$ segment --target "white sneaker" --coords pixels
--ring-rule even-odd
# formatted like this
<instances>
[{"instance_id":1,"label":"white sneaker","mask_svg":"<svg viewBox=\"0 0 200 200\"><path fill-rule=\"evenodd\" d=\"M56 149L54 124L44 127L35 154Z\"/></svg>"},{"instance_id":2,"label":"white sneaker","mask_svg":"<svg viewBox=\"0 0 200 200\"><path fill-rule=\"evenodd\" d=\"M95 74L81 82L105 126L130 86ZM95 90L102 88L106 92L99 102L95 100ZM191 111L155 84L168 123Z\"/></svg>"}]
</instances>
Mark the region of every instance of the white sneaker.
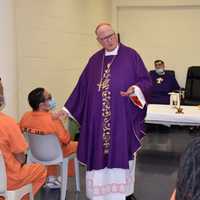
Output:
<instances>
[{"instance_id":1,"label":"white sneaker","mask_svg":"<svg viewBox=\"0 0 200 200\"><path fill-rule=\"evenodd\" d=\"M57 177L53 176L49 176L47 179L46 183L44 187L46 187L52 189L57 189L61 187L61 183L58 179L57 181Z\"/></svg>"}]
</instances>

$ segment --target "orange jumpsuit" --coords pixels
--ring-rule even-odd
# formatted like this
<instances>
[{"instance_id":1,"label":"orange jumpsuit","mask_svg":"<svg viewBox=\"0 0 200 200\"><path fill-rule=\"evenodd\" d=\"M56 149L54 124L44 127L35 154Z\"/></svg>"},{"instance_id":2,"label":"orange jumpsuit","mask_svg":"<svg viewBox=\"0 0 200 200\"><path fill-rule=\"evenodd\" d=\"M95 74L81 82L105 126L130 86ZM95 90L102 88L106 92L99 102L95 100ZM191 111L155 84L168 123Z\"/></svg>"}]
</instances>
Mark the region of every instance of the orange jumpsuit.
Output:
<instances>
[{"instance_id":1,"label":"orange jumpsuit","mask_svg":"<svg viewBox=\"0 0 200 200\"><path fill-rule=\"evenodd\" d=\"M33 187L33 194L35 194L45 182L47 174L46 170L44 165L38 164L26 164L22 165L15 157L14 154L17 154L26 152L28 145L25 140L25 139L22 134L19 127L15 121L10 117L1 112L0 113L0 149L3 155L5 163L6 168L7 180L7 189L10 190L14 190L23 186L27 184L32 183Z\"/></svg>"},{"instance_id":2,"label":"orange jumpsuit","mask_svg":"<svg viewBox=\"0 0 200 200\"><path fill-rule=\"evenodd\" d=\"M42 112L36 111L34 112L26 112L23 116L20 122L20 126L22 130L27 130L31 133L38 134L45 134L54 133L58 138L61 144L61 145L63 152L64 157L76 152L77 148L77 142L71 141L70 139L70 135L64 127L61 121L61 120L52 118L52 113L50 112ZM51 175L57 176L58 175L58 171L57 166L48 166L48 176ZM68 175L73 177L74 173L74 166L73 161L71 162L70 160L69 164L69 168Z\"/></svg>"}]
</instances>

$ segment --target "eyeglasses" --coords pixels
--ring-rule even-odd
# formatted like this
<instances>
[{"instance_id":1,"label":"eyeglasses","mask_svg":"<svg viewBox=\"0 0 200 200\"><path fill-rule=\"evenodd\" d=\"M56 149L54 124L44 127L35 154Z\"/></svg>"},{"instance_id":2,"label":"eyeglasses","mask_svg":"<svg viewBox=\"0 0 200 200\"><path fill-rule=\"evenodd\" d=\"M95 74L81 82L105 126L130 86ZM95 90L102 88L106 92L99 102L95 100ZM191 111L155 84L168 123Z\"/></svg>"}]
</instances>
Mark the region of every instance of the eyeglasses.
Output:
<instances>
[{"instance_id":1,"label":"eyeglasses","mask_svg":"<svg viewBox=\"0 0 200 200\"><path fill-rule=\"evenodd\" d=\"M45 96L45 101L51 100L52 98L51 94L49 94L46 98Z\"/></svg>"},{"instance_id":2,"label":"eyeglasses","mask_svg":"<svg viewBox=\"0 0 200 200\"><path fill-rule=\"evenodd\" d=\"M115 35L115 32L114 32L109 35L102 38L98 38L100 39L98 40L105 41L109 39Z\"/></svg>"}]
</instances>

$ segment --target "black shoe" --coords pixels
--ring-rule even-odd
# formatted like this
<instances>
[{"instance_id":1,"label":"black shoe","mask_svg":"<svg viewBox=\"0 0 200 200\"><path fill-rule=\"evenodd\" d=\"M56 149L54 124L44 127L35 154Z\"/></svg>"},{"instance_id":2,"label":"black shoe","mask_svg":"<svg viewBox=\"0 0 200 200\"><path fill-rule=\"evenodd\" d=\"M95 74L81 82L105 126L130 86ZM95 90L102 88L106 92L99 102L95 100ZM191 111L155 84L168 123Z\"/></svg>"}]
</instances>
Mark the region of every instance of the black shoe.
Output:
<instances>
[{"instance_id":1,"label":"black shoe","mask_svg":"<svg viewBox=\"0 0 200 200\"><path fill-rule=\"evenodd\" d=\"M134 193L126 197L126 200L136 200L136 198L134 194Z\"/></svg>"}]
</instances>

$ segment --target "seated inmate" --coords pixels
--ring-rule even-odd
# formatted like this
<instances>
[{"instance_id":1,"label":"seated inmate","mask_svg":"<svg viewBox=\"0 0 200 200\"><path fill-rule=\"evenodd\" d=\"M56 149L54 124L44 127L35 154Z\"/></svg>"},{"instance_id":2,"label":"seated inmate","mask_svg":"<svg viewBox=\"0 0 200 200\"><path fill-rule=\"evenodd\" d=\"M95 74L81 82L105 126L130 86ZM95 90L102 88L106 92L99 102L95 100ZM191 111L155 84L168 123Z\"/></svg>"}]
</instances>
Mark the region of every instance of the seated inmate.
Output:
<instances>
[{"instance_id":1,"label":"seated inmate","mask_svg":"<svg viewBox=\"0 0 200 200\"><path fill-rule=\"evenodd\" d=\"M2 153L5 162L7 178L7 190L14 190L31 183L33 187L33 194L36 194L37 192L44 183L46 179L47 172L45 166L38 164L25 164L25 153L28 147L24 137L17 123L10 117L2 112L0 112L0 149ZM0 106L1 110L4 106L3 86L0 79ZM26 196L22 199L28 199L28 196ZM1 196L0 199L4 199Z\"/></svg>"},{"instance_id":2,"label":"seated inmate","mask_svg":"<svg viewBox=\"0 0 200 200\"><path fill-rule=\"evenodd\" d=\"M34 134L45 134L54 133L58 138L60 142L63 152L64 157L66 157L73 153L75 153L77 149L77 142L71 141L70 135L68 131L64 128L62 121L59 119L53 119L51 110L55 105L55 101L51 96L51 95L48 91L43 88L37 88L35 89L29 93L28 98L29 105L31 106L32 110L33 111L26 112L21 119L20 124L21 129L25 132L26 131L27 131ZM58 167L56 166L49 166L47 167L48 171L48 176L58 176ZM73 177L74 173L74 165L73 161L69 161L69 168L68 175Z\"/></svg>"}]
</instances>

